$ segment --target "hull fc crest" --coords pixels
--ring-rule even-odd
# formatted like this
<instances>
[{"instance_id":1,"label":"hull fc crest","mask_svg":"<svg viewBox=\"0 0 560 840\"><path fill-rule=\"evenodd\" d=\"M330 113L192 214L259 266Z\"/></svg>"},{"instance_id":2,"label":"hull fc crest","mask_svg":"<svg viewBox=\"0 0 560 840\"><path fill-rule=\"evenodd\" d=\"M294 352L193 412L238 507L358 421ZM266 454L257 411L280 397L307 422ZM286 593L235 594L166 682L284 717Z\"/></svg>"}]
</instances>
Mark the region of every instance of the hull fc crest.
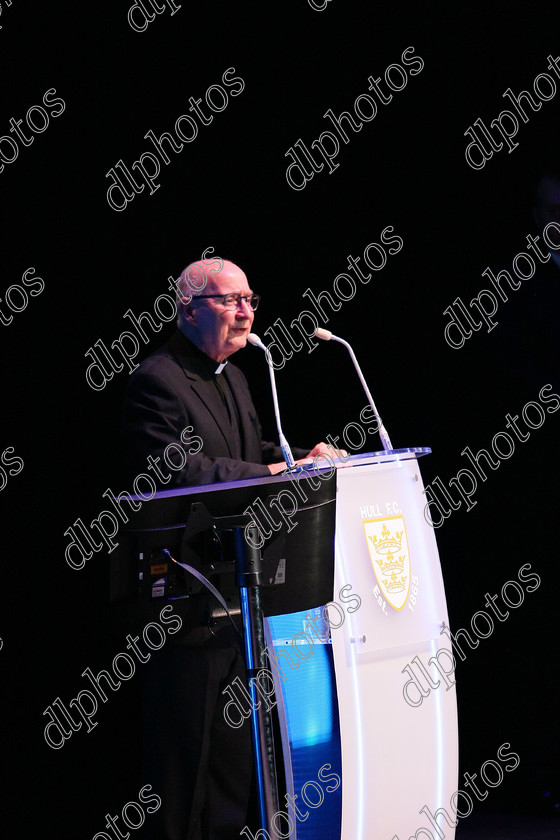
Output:
<instances>
[{"instance_id":1,"label":"hull fc crest","mask_svg":"<svg viewBox=\"0 0 560 840\"><path fill-rule=\"evenodd\" d=\"M363 525L371 561L377 581L382 592L388 603L396 610L401 610L405 605L408 598L410 588L411 570L409 550L404 519L401 515L364 520Z\"/></svg>"}]
</instances>

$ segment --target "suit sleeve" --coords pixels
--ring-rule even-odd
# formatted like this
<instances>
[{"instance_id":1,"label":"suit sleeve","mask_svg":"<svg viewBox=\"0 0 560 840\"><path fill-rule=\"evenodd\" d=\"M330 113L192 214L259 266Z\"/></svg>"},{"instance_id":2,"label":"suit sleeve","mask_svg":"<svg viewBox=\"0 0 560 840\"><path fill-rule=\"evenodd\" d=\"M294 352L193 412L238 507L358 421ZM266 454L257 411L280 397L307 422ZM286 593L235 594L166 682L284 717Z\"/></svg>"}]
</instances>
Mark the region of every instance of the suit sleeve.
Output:
<instances>
[{"instance_id":1,"label":"suit sleeve","mask_svg":"<svg viewBox=\"0 0 560 840\"><path fill-rule=\"evenodd\" d=\"M146 472L155 479L159 489L216 483L271 475L266 465L219 456L213 456L205 451L203 427L194 424L187 405L170 378L157 369L148 366L135 372L130 379L124 400L122 426L123 444L129 481L137 475Z\"/></svg>"}]
</instances>

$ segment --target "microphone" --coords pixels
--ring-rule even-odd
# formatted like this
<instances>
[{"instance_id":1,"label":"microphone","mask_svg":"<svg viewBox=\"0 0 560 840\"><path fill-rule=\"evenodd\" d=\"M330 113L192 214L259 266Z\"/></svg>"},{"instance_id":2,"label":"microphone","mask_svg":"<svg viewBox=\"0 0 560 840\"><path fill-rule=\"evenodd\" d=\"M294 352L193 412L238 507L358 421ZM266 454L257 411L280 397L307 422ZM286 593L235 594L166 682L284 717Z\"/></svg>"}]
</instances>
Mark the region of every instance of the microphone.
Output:
<instances>
[{"instance_id":1,"label":"microphone","mask_svg":"<svg viewBox=\"0 0 560 840\"><path fill-rule=\"evenodd\" d=\"M281 426L274 370L271 360L269 351L260 338L254 333L250 333L247 337L247 341L251 344L265 351L266 356L269 369L273 399L275 415L280 445L284 458L289 469L295 468L295 462L289 445L283 433Z\"/></svg>"},{"instance_id":2,"label":"microphone","mask_svg":"<svg viewBox=\"0 0 560 840\"><path fill-rule=\"evenodd\" d=\"M331 331L321 328L316 328L314 335L318 338L327 341L334 340L344 345L348 350L365 392L378 424L378 430L384 449L389 450L393 449L389 436L384 426L378 413L374 402L353 350L348 342L339 337L335 336Z\"/></svg>"}]
</instances>

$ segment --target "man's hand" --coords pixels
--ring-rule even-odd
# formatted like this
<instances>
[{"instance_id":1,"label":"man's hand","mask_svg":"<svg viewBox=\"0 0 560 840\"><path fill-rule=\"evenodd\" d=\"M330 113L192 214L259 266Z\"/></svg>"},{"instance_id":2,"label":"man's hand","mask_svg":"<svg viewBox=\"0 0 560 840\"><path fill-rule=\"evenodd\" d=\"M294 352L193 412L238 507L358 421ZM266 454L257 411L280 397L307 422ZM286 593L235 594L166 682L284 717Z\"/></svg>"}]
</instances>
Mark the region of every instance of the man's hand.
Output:
<instances>
[{"instance_id":1,"label":"man's hand","mask_svg":"<svg viewBox=\"0 0 560 840\"><path fill-rule=\"evenodd\" d=\"M341 455L344 457L348 456L347 450L341 449L337 449L330 444L324 442L320 442L308 453L307 458L313 458L321 454L325 454L332 458L340 457Z\"/></svg>"},{"instance_id":2,"label":"man's hand","mask_svg":"<svg viewBox=\"0 0 560 840\"><path fill-rule=\"evenodd\" d=\"M328 455L331 459L342 456L343 458L348 456L347 451L342 449L335 449L332 445L322 442L320 442L311 450L305 458L297 460L295 464L299 466L312 464L317 456L324 454ZM268 465L271 474L275 475L284 471L287 469L287 464L284 462L273 463Z\"/></svg>"}]
</instances>

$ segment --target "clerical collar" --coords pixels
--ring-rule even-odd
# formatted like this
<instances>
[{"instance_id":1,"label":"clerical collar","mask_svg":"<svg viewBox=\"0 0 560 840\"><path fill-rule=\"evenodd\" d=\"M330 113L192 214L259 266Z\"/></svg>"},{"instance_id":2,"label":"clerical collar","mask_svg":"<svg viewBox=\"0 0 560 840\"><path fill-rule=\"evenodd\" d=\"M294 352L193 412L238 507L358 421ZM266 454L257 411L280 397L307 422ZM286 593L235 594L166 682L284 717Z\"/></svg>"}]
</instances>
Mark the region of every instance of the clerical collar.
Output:
<instances>
[{"instance_id":1,"label":"clerical collar","mask_svg":"<svg viewBox=\"0 0 560 840\"><path fill-rule=\"evenodd\" d=\"M187 342L191 349L191 352L200 359L207 371L213 375L217 375L222 373L228 361L227 359L220 363L208 356L183 333L181 332L183 339Z\"/></svg>"}]
</instances>

